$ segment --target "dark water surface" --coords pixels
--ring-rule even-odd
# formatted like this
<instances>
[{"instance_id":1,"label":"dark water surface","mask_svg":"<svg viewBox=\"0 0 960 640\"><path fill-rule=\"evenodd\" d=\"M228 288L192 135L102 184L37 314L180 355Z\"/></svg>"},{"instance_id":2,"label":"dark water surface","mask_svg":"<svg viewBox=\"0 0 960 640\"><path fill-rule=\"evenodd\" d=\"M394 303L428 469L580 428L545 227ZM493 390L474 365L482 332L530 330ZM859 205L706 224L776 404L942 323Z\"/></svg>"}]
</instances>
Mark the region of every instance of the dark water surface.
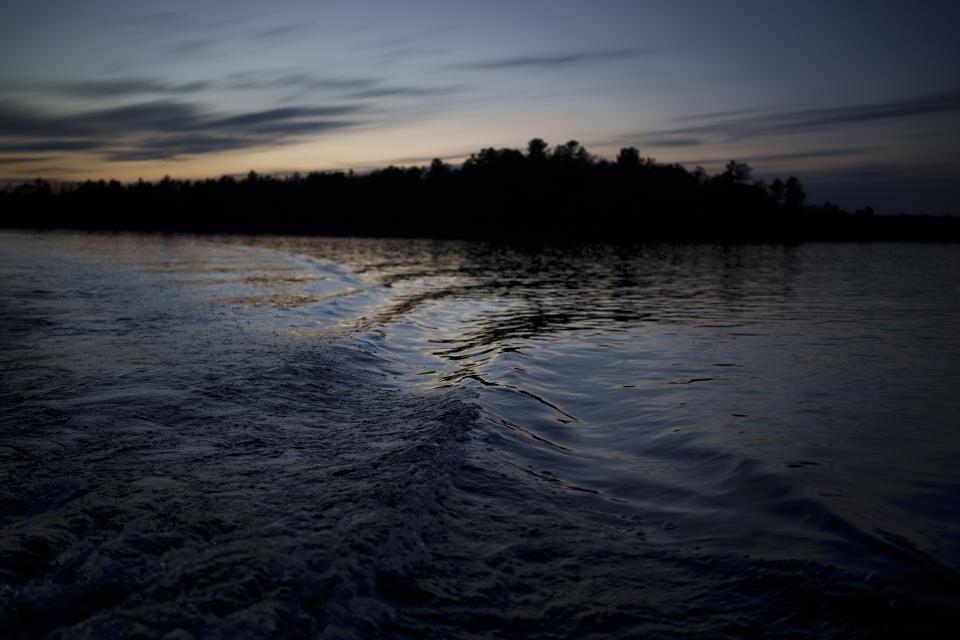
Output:
<instances>
[{"instance_id":1,"label":"dark water surface","mask_svg":"<svg viewBox=\"0 0 960 640\"><path fill-rule=\"evenodd\" d=\"M5 233L0 238L0 622L6 634L96 638L117 636L498 637L789 637L956 636L960 611L960 250L952 246L891 244L781 247L660 247L522 251L475 244L337 239L260 239Z\"/></svg>"}]
</instances>

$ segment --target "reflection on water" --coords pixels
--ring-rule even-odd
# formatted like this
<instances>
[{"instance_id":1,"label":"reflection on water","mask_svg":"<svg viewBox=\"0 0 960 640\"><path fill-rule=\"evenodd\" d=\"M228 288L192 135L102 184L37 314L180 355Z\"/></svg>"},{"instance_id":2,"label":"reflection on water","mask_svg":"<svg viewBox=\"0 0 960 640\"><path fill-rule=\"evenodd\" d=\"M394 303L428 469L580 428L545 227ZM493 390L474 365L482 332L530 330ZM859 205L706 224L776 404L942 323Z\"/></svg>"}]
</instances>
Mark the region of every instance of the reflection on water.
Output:
<instances>
[{"instance_id":1,"label":"reflection on water","mask_svg":"<svg viewBox=\"0 0 960 640\"><path fill-rule=\"evenodd\" d=\"M738 583L716 607L727 612L745 597L739 576L782 572L783 583L826 585L793 565L759 565L729 560L747 555L768 562L830 563L859 578L828 585L837 592L860 591L860 578L879 575L934 602L933 592L951 598L960 565L960 532L954 503L960 476L960 396L956 395L960 348L960 252L950 246L858 245L517 249L453 242L275 238L245 239L10 235L2 239L6 303L4 363L16 383L5 399L21 427L66 419L72 426L40 436L25 428L8 432L7 451L68 450L102 419L155 420L165 409L183 439L193 461L228 454L221 441L244 423L230 417L258 415L255 437L290 478L268 482L307 514L317 507L293 498L309 477L303 459L321 476L343 464L347 478L367 468L366 489L333 475L322 476L356 505L330 508L343 518L371 517L364 502L417 473L417 517L434 521L486 564L475 568L440 537L400 541L391 553L413 559L405 544L431 555L436 574L419 574L405 564L403 588L375 587L374 596L406 615L427 615L418 608L450 597L476 625L485 596L447 592L478 587L497 563L513 567L494 581L519 580L543 600L563 602L567 579L581 582L588 602L609 602L609 586L582 575L589 563L615 581L620 566L657 576L656 562L697 594ZM438 434L418 435L417 426L449 423L449 402L463 407L455 433L442 436L466 462L435 464L414 451L435 451ZM536 573L536 539L550 547L555 580ZM837 600L852 611L872 600L879 578L869 578L864 601ZM57 367L68 372L69 390L44 381ZM223 459L202 478L214 484L228 475ZM612 607L602 613L636 621L648 614ZM793 615L770 602L746 599L751 608ZM340 457L335 464L312 444L317 436ZM670 594L680 587L667 577L650 579ZM295 435L300 424L318 422L308 439ZM693 567L699 557L710 557L716 572ZM411 589L427 597L404 604L401 593ZM624 582L616 593L651 594ZM314 525L298 522L288 525L302 537ZM596 527L603 533L591 544L581 534ZM364 545L343 557L377 555ZM244 465L265 465L252 448ZM518 615L517 602L503 602L505 615ZM527 546L504 551L512 535ZM218 426L212 439L196 421ZM98 386L110 378L116 397ZM143 405L132 416L124 406Z\"/></svg>"},{"instance_id":2,"label":"reflection on water","mask_svg":"<svg viewBox=\"0 0 960 640\"><path fill-rule=\"evenodd\" d=\"M690 467L709 475L702 457L725 453L766 462L810 494L866 529L898 540L904 538L956 567L960 565L960 549L950 497L960 458L956 361L960 353L960 335L953 329L960 314L960 252L949 246L661 247L627 252L601 248L569 252L514 252L477 246L386 245L367 250L353 246L348 264L394 286L395 296L378 307L374 320L403 362L418 362L436 386L467 384L481 391L481 402L491 422L510 425L593 460L583 478L563 459L552 470L627 499L649 500L634 490L633 472L650 473L651 465L672 469ZM703 477L693 477L691 500L714 505L719 496L704 492ZM333 248L304 246L300 251L340 258ZM734 486L732 500L742 499L742 487Z\"/></svg>"}]
</instances>

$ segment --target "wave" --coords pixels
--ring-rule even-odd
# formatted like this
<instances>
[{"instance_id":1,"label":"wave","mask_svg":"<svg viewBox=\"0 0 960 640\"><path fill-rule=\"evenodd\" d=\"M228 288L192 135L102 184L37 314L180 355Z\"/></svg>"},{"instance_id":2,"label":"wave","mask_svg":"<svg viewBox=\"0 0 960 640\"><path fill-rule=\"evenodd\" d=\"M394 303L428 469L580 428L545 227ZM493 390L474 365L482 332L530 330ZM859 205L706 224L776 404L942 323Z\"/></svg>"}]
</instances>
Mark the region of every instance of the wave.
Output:
<instances>
[{"instance_id":1,"label":"wave","mask_svg":"<svg viewBox=\"0 0 960 640\"><path fill-rule=\"evenodd\" d=\"M699 433L651 420L644 439L615 449L591 429L589 402L572 409L545 373L532 388L506 374L522 355L455 348L450 363L496 382L443 371L428 350L460 345L425 340L450 329L445 308L398 276L385 282L334 262L262 247L138 239L105 252L97 238L24 240L0 262L2 367L3 440L0 444L0 621L10 635L61 637L235 635L314 637L631 636L885 636L910 631L936 636L959 620L950 605L960 591L954 572L908 539L863 527L768 461L750 458Z\"/></svg>"}]
</instances>

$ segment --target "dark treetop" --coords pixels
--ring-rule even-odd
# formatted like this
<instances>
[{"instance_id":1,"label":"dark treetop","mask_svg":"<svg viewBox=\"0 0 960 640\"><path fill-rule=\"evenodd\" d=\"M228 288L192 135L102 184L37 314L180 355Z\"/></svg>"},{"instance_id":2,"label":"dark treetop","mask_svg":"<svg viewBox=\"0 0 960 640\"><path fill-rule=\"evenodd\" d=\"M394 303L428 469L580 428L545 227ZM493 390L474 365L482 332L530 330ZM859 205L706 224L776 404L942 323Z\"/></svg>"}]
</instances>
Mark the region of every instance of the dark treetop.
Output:
<instances>
[{"instance_id":1,"label":"dark treetop","mask_svg":"<svg viewBox=\"0 0 960 640\"><path fill-rule=\"evenodd\" d=\"M485 148L457 168L435 159L429 167L389 167L368 173L316 172L279 178L251 173L241 180L229 176L199 181L164 179L158 182L92 181L56 188L41 180L0 191L0 226L19 228L58 228L214 232L275 233L522 240L643 242L650 241L789 242L804 241L891 240L960 241L960 219L943 216L874 216L871 207L851 214L830 203L811 207L797 177L767 183L752 179L750 166L731 160L721 174L710 175L699 167L692 172L677 164L660 164L630 148L622 149L615 161L596 159L574 140L550 149L542 139L532 139L526 150Z\"/></svg>"}]
</instances>

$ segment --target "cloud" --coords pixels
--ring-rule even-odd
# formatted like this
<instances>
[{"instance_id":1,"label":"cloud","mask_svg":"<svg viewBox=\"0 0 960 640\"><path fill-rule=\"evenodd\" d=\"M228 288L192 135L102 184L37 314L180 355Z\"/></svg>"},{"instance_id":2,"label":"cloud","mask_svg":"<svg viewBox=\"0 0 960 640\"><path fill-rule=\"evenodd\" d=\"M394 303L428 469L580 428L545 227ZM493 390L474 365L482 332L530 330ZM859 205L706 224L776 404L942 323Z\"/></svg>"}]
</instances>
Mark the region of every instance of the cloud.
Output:
<instances>
[{"instance_id":1,"label":"cloud","mask_svg":"<svg viewBox=\"0 0 960 640\"><path fill-rule=\"evenodd\" d=\"M15 168L9 171L15 175L35 177L42 176L49 176L52 174L63 172L65 169L61 166L49 165L51 166L29 167Z\"/></svg>"},{"instance_id":2,"label":"cloud","mask_svg":"<svg viewBox=\"0 0 960 640\"><path fill-rule=\"evenodd\" d=\"M549 54L520 56L453 65L452 68L475 70L487 70L529 68L553 68L592 63L598 63L653 54L657 50L649 47L642 48L589 50L562 54Z\"/></svg>"},{"instance_id":3,"label":"cloud","mask_svg":"<svg viewBox=\"0 0 960 640\"><path fill-rule=\"evenodd\" d=\"M120 79L110 79L79 81L67 81L46 83L43 87L55 93L77 97L92 98L118 97L142 94L175 94L201 91L212 87L210 82L197 82L174 84L146 78L122 78Z\"/></svg>"},{"instance_id":4,"label":"cloud","mask_svg":"<svg viewBox=\"0 0 960 640\"><path fill-rule=\"evenodd\" d=\"M357 105L343 105L326 107L286 107L254 112L212 120L202 121L199 126L204 129L241 129L259 133L283 131L283 126L298 122L302 123L305 118L340 116L349 115L363 111L364 107ZM326 121L312 121L322 125Z\"/></svg>"},{"instance_id":5,"label":"cloud","mask_svg":"<svg viewBox=\"0 0 960 640\"><path fill-rule=\"evenodd\" d=\"M35 110L29 109L11 101L0 101L0 136L25 137L50 136L49 137L83 135L83 131L67 119L48 118L37 114Z\"/></svg>"},{"instance_id":6,"label":"cloud","mask_svg":"<svg viewBox=\"0 0 960 640\"><path fill-rule=\"evenodd\" d=\"M316 91L337 94L347 99L362 100L393 97L407 97L414 98L438 96L454 93L461 89L460 85L436 86L398 85L387 84L383 78L366 76L344 77L319 77L304 73L245 72L229 76L222 85L226 89L261 91L265 90L288 89L301 92Z\"/></svg>"},{"instance_id":7,"label":"cloud","mask_svg":"<svg viewBox=\"0 0 960 640\"><path fill-rule=\"evenodd\" d=\"M0 152L100 150L109 159L156 159L291 142L292 138L356 126L361 122L350 117L366 111L365 106L354 104L278 108L234 114L211 112L194 103L162 100L150 102L67 114L45 114L8 102L0 103Z\"/></svg>"},{"instance_id":8,"label":"cloud","mask_svg":"<svg viewBox=\"0 0 960 640\"><path fill-rule=\"evenodd\" d=\"M163 100L62 115L43 114L7 103L0 103L0 134L9 137L61 136L82 138L100 135L121 135L135 133L180 133L207 129L228 130L252 133L272 132L278 123L307 120L326 117L354 115L365 110L365 106L353 104L319 107L287 107L229 115L211 113L194 103Z\"/></svg>"},{"instance_id":9,"label":"cloud","mask_svg":"<svg viewBox=\"0 0 960 640\"><path fill-rule=\"evenodd\" d=\"M411 165L429 164L435 159L439 159L442 161L461 160L470 156L476 150L469 150L461 152L441 155L432 155L412 156L393 158L383 161L371 166L375 166L379 167L388 164Z\"/></svg>"},{"instance_id":10,"label":"cloud","mask_svg":"<svg viewBox=\"0 0 960 640\"><path fill-rule=\"evenodd\" d=\"M56 97L63 96L96 99L144 96L174 96L219 89L242 91L255 91L274 92L278 89L291 89L296 91L359 92L370 90L369 98L403 92L409 95L428 95L436 89L411 86L393 87L383 85L384 79L370 76L342 77L318 77L305 73L281 73L265 71L235 73L221 79L175 83L152 77L130 77L77 80L56 80L41 82L19 79L4 79L2 83L4 89Z\"/></svg>"},{"instance_id":11,"label":"cloud","mask_svg":"<svg viewBox=\"0 0 960 640\"><path fill-rule=\"evenodd\" d=\"M100 142L93 140L42 140L40 141L12 142L0 142L0 152L7 152L20 153L29 152L76 151L85 151L98 149L103 146Z\"/></svg>"},{"instance_id":12,"label":"cloud","mask_svg":"<svg viewBox=\"0 0 960 640\"><path fill-rule=\"evenodd\" d=\"M784 128L804 131L845 124L852 124L910 117L922 115L960 111L960 91L918 97L907 100L834 108L818 109L774 114L768 118L771 122Z\"/></svg>"},{"instance_id":13,"label":"cloud","mask_svg":"<svg viewBox=\"0 0 960 640\"><path fill-rule=\"evenodd\" d=\"M120 18L114 21L117 25L144 26L160 28L167 28L175 26L183 26L189 24L189 20L187 16L184 12L175 10L162 10L158 11L150 11Z\"/></svg>"},{"instance_id":14,"label":"cloud","mask_svg":"<svg viewBox=\"0 0 960 640\"><path fill-rule=\"evenodd\" d=\"M45 162L55 158L57 156L15 156L11 157L0 157L0 164L24 164L34 162Z\"/></svg>"},{"instance_id":15,"label":"cloud","mask_svg":"<svg viewBox=\"0 0 960 640\"><path fill-rule=\"evenodd\" d=\"M878 147L847 147L845 148L832 148L771 154L747 154L743 157L738 159L750 162L771 162L797 160L848 157L853 157L876 151ZM694 164L705 165L726 163L731 159L727 157L720 158L716 157L706 159L686 160L685 164Z\"/></svg>"},{"instance_id":16,"label":"cloud","mask_svg":"<svg viewBox=\"0 0 960 640\"><path fill-rule=\"evenodd\" d=\"M290 90L295 94L317 91L345 99L360 100L394 97L422 98L450 94L463 88L459 85L435 86L401 85L387 84L383 78L367 76L319 77L306 73L281 73L265 71L234 73L223 79L177 83L150 77L134 77L81 80L58 80L43 82L7 80L3 83L6 88L36 93L56 99L61 96L96 99L149 98L161 100L212 90L252 91L276 95L278 90ZM31 110L25 110L24 116L29 116Z\"/></svg>"},{"instance_id":17,"label":"cloud","mask_svg":"<svg viewBox=\"0 0 960 640\"><path fill-rule=\"evenodd\" d=\"M688 115L676 118L677 121L699 121L730 117L735 116L743 116L756 114L765 112L769 112L769 109L745 108L747 109L739 109L719 111Z\"/></svg>"},{"instance_id":18,"label":"cloud","mask_svg":"<svg viewBox=\"0 0 960 640\"><path fill-rule=\"evenodd\" d=\"M644 146L659 147L686 147L699 146L705 144L704 140L697 138L657 138L644 141Z\"/></svg>"},{"instance_id":19,"label":"cloud","mask_svg":"<svg viewBox=\"0 0 960 640\"><path fill-rule=\"evenodd\" d=\"M456 86L434 87L402 86L383 86L350 93L348 97L356 99L365 99L389 97L425 97L445 95L457 92L462 87Z\"/></svg>"},{"instance_id":20,"label":"cloud","mask_svg":"<svg viewBox=\"0 0 960 640\"><path fill-rule=\"evenodd\" d=\"M0 103L0 136L16 138L90 138L98 136L108 136L132 132L182 130L194 126L202 120L202 113L198 106L188 103L163 100L111 108L62 114L45 113L10 102Z\"/></svg>"},{"instance_id":21,"label":"cloud","mask_svg":"<svg viewBox=\"0 0 960 640\"><path fill-rule=\"evenodd\" d=\"M197 126L204 118L199 106L194 104L165 100L151 102L130 105L81 113L72 116L68 119L76 125L98 133L156 131L178 131Z\"/></svg>"},{"instance_id":22,"label":"cloud","mask_svg":"<svg viewBox=\"0 0 960 640\"><path fill-rule=\"evenodd\" d=\"M364 76L324 78L305 73L273 73L257 70L210 82L176 83L148 77L129 77L25 84L32 88L40 88L54 100L61 95L109 99L154 98L98 108L46 110L28 102L0 99L0 152L21 155L34 152L93 152L109 160L156 160L250 148L290 144L315 136L371 123L372 113L389 118L389 111L378 104L392 97L423 98L454 92L458 87L433 87L389 84L380 78ZM226 88L261 90L267 95L279 88L326 91L325 104L310 103L255 110L219 110L188 98L188 94L211 88Z\"/></svg>"},{"instance_id":23,"label":"cloud","mask_svg":"<svg viewBox=\"0 0 960 640\"><path fill-rule=\"evenodd\" d=\"M164 137L149 138L137 141L136 145L123 149L112 151L106 155L108 160L116 161L167 160L186 155L195 155L233 150L266 144L266 140L241 136L170 136Z\"/></svg>"},{"instance_id":24,"label":"cloud","mask_svg":"<svg viewBox=\"0 0 960 640\"><path fill-rule=\"evenodd\" d=\"M685 126L658 132L661 135L710 135L732 140L737 140L764 135L810 133L845 126L850 126L917 117L960 112L960 91L952 91L906 99L847 106L766 112L759 111L733 112L687 116L684 120L704 120L703 124Z\"/></svg>"},{"instance_id":25,"label":"cloud","mask_svg":"<svg viewBox=\"0 0 960 640\"><path fill-rule=\"evenodd\" d=\"M217 45L217 41L209 38L196 38L179 41L171 44L165 48L166 51L178 57L197 56L211 50Z\"/></svg>"},{"instance_id":26,"label":"cloud","mask_svg":"<svg viewBox=\"0 0 960 640\"><path fill-rule=\"evenodd\" d=\"M216 135L178 135L153 137L137 140L135 146L114 150L107 154L107 159L117 161L174 159L183 156L222 152L258 146L271 146L290 141L288 137L326 132L356 126L355 122L339 120L297 122L281 121L270 121L266 128Z\"/></svg>"},{"instance_id":27,"label":"cloud","mask_svg":"<svg viewBox=\"0 0 960 640\"><path fill-rule=\"evenodd\" d=\"M838 148L775 154L751 156L750 159L756 161L774 161L785 160L808 159L847 157L855 156L870 152L875 151L877 147L855 147L851 148Z\"/></svg>"},{"instance_id":28,"label":"cloud","mask_svg":"<svg viewBox=\"0 0 960 640\"><path fill-rule=\"evenodd\" d=\"M260 90L279 89L348 91L369 88L381 83L381 79L372 77L320 78L304 73L281 73L262 71L231 74L222 85L226 88L236 90Z\"/></svg>"},{"instance_id":29,"label":"cloud","mask_svg":"<svg viewBox=\"0 0 960 640\"><path fill-rule=\"evenodd\" d=\"M312 27L315 21L309 21L303 22L301 21L262 29L252 34L253 38L261 40L268 40L283 39L299 31Z\"/></svg>"}]
</instances>

